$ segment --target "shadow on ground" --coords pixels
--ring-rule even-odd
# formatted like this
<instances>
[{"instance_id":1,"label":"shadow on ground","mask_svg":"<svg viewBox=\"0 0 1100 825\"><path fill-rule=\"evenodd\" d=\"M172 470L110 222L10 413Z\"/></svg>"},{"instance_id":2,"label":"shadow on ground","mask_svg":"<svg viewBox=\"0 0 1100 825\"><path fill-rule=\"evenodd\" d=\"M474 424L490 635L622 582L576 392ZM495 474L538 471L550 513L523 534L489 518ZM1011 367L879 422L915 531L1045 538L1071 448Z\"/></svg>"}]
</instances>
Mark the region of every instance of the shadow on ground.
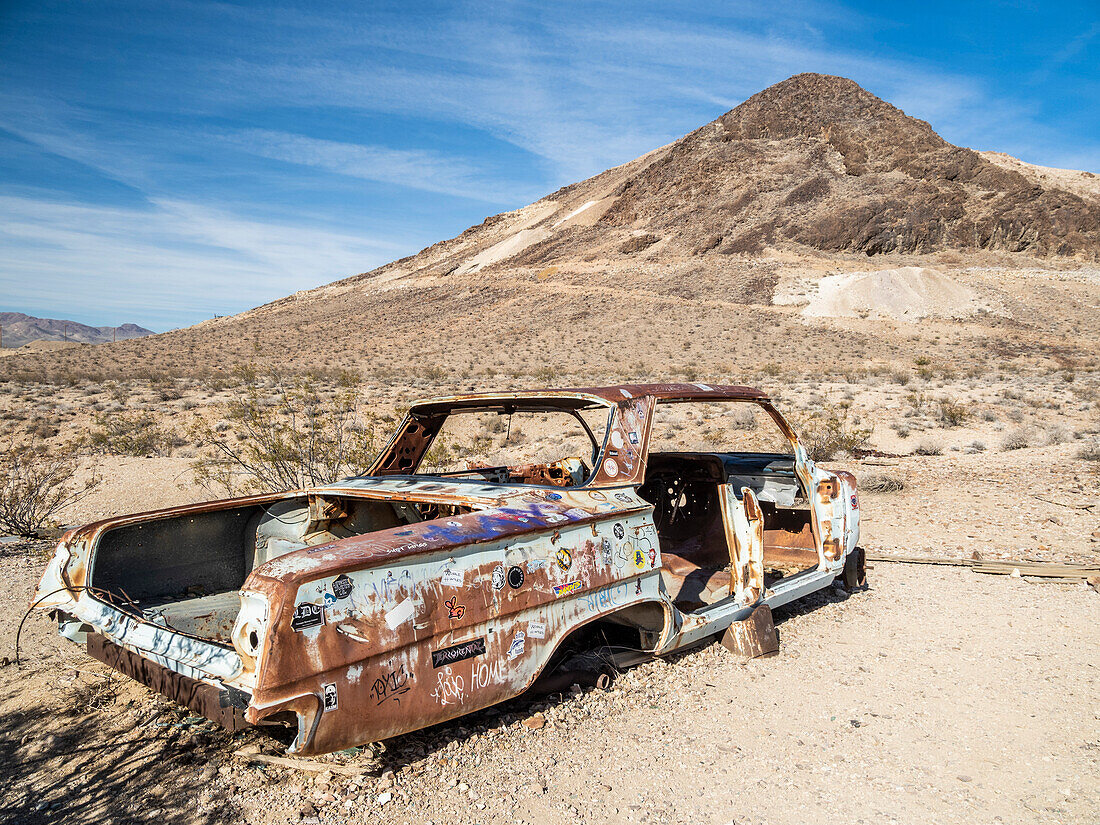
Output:
<instances>
[{"instance_id":1,"label":"shadow on ground","mask_svg":"<svg viewBox=\"0 0 1100 825\"><path fill-rule=\"evenodd\" d=\"M50 697L27 695L28 688L39 680L18 678L15 665L8 665L1 701L10 708L17 695L24 709L7 714L0 724L0 802L4 822L32 824L37 823L207 823L240 820L230 805L217 799L200 811L199 792L216 774L216 767L229 743L226 734L172 727L170 721L158 728L151 719L141 725L120 721L117 705L95 709L96 703L109 700L86 688L66 696L71 709L51 707Z\"/></svg>"}]
</instances>

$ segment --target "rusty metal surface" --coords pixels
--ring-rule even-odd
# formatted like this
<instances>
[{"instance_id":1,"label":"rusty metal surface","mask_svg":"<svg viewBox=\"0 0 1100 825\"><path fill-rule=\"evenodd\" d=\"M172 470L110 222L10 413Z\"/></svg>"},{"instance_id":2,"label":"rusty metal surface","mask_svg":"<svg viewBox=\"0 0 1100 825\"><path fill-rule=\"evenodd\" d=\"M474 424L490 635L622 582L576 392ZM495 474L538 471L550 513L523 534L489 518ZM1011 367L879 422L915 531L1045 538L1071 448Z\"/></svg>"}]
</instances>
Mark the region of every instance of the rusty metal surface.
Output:
<instances>
[{"instance_id":1,"label":"rusty metal surface","mask_svg":"<svg viewBox=\"0 0 1100 825\"><path fill-rule=\"evenodd\" d=\"M774 655L778 652L779 644L770 607L765 604L755 608L747 619L733 622L722 636L721 643L727 650L746 660Z\"/></svg>"},{"instance_id":2,"label":"rusty metal surface","mask_svg":"<svg viewBox=\"0 0 1100 825\"><path fill-rule=\"evenodd\" d=\"M310 490L203 504L108 520L65 534L39 586L43 605L77 617L100 631L122 665L187 699L226 684L251 697L244 717L252 724L289 711L299 719L295 752L317 754L408 732L518 696L538 679L567 635L608 618L638 634L638 649L657 655L721 632L744 655L774 652L770 608L827 585L842 571L858 540L858 506L854 477L817 468L765 394L752 388L698 384L650 384L443 398L413 406L367 475ZM637 493L645 477L654 406L657 401L729 400L759 404L790 439L795 456L793 475L810 505L796 540L809 568L802 575L765 586L763 557L768 515L750 487L719 484L721 521L707 528L728 547L731 588L710 588L715 604L675 605L662 578L664 565L652 504ZM228 597L162 611L161 622L138 607L112 603L90 588L96 548L104 533L133 525L257 506L281 525L302 524L301 532L282 527L277 552L266 546L240 587L240 607L231 633L226 634ZM608 425L592 475L578 487L536 467L507 468L511 483L414 474L451 409L477 407L607 409ZM352 519L366 501L394 511L355 534L329 532L328 522ZM680 578L693 575L694 562L676 559ZM284 515L297 506L300 522L270 514L277 504ZM207 697L197 712L220 714ZM194 633L169 626L173 614Z\"/></svg>"},{"instance_id":3,"label":"rusty metal surface","mask_svg":"<svg viewBox=\"0 0 1100 825\"><path fill-rule=\"evenodd\" d=\"M238 707L228 692L179 674L148 659L116 645L98 633L89 633L87 639L87 653L92 657L174 701L219 724L232 733L250 726L244 716L243 707Z\"/></svg>"}]
</instances>

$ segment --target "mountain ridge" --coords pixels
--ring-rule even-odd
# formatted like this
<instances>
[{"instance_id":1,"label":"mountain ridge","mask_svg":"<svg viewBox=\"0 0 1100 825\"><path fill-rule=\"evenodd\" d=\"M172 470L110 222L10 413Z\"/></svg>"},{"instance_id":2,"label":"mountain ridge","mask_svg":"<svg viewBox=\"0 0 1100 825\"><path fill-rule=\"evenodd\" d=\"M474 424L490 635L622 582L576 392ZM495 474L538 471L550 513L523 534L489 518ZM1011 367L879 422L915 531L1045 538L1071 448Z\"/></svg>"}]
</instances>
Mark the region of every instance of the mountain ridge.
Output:
<instances>
[{"instance_id":1,"label":"mountain ridge","mask_svg":"<svg viewBox=\"0 0 1100 825\"><path fill-rule=\"evenodd\" d=\"M400 260L250 310L144 340L114 343L81 358L104 373L138 374L154 361L170 372L221 371L256 358L303 369L320 364L378 374L407 374L447 360L461 363L463 373L508 371L510 362L551 363L589 375L615 351L637 353L640 330L661 351L660 360L682 371L682 361L724 370L797 354L813 339L817 358L849 358L853 340L872 341L874 334L844 329L807 328L795 304L773 301L782 282L784 295L805 293L798 282L838 271L948 265L964 278L963 260L971 267L1077 269L1100 259L1100 187L1090 174L1048 169L951 145L931 128L845 78L796 74L670 144L558 190L529 205L497 215ZM1054 344L1034 320L1040 305L1057 314L1061 299L1000 294L993 279L978 285L988 336L1007 326L1034 339L1035 352ZM60 352L13 359L35 369L64 371L84 366L73 356ZM698 346L678 355L661 342L680 339L692 329ZM737 328L753 343L730 349L729 330ZM640 359L632 374L654 374ZM1026 288L1039 296L1039 281Z\"/></svg>"},{"instance_id":2,"label":"mountain ridge","mask_svg":"<svg viewBox=\"0 0 1100 825\"><path fill-rule=\"evenodd\" d=\"M153 331L128 322L117 327L107 326L92 326L69 320L41 318L18 312L1 311L0 316L0 326L3 332L3 348L17 348L34 341L67 341L76 343L97 344L126 340L154 335Z\"/></svg>"}]
</instances>

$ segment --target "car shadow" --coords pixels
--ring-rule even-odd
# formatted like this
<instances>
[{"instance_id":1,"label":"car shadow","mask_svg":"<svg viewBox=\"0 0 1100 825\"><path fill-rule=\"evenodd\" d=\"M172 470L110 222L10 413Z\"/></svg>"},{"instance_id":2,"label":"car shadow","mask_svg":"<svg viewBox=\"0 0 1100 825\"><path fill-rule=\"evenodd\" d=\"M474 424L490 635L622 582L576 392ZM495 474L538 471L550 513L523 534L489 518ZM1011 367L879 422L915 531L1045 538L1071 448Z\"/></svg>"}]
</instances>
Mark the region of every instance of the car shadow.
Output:
<instances>
[{"instance_id":1,"label":"car shadow","mask_svg":"<svg viewBox=\"0 0 1100 825\"><path fill-rule=\"evenodd\" d=\"M71 692L59 708L55 696L36 696L28 692L16 668L30 674L28 667L6 665L0 703L9 708L17 703L23 707L5 715L0 726L0 803L4 821L22 824L104 822L208 823L240 820L239 813L227 798L219 798L216 786L210 786L211 798L200 807L199 794L210 782L199 782L204 768L213 776L225 750L229 735L195 731L126 720L118 705L90 690Z\"/></svg>"}]
</instances>

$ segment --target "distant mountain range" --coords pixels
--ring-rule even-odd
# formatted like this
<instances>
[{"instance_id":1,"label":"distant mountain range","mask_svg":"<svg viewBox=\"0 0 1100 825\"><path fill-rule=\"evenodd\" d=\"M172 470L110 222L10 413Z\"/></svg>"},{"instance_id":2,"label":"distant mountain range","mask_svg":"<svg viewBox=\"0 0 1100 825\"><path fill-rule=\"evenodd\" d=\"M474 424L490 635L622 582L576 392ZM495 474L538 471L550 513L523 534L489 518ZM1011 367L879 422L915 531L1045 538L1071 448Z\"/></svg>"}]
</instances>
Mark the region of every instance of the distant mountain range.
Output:
<instances>
[{"instance_id":1,"label":"distant mountain range","mask_svg":"<svg viewBox=\"0 0 1100 825\"><path fill-rule=\"evenodd\" d=\"M151 330L129 323L116 327L107 326L95 327L68 320L38 318L17 312L0 312L0 328L2 332L2 343L4 348L17 348L34 341L51 341L96 344L143 337L155 334Z\"/></svg>"}]
</instances>

